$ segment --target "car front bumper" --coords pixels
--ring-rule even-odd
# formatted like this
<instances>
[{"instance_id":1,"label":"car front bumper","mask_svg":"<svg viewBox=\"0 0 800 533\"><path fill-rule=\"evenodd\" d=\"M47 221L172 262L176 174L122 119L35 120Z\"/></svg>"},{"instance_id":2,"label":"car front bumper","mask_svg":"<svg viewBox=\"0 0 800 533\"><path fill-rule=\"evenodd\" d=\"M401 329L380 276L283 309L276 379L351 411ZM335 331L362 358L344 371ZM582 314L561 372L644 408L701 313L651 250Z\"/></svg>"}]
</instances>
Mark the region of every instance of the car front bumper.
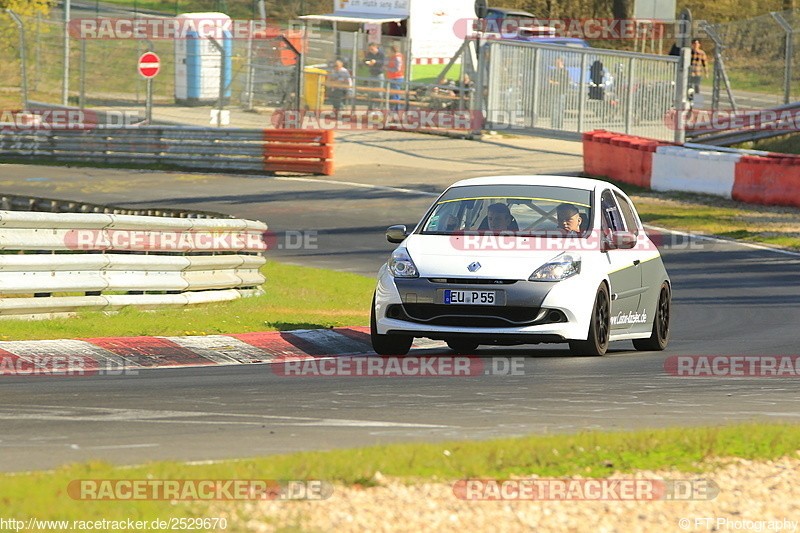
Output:
<instances>
[{"instance_id":1,"label":"car front bumper","mask_svg":"<svg viewBox=\"0 0 800 533\"><path fill-rule=\"evenodd\" d=\"M533 282L525 280L505 280L474 278L426 278L396 279L384 273L380 276L376 294L376 325L379 334L404 334L440 340L463 339L485 344L509 345L585 339L588 328L588 316L592 310L585 305L575 305L574 290L583 283L568 280L557 282ZM444 290L479 291L493 291L498 305L457 305L444 303ZM571 302L570 306L558 305L559 302Z\"/></svg>"}]
</instances>

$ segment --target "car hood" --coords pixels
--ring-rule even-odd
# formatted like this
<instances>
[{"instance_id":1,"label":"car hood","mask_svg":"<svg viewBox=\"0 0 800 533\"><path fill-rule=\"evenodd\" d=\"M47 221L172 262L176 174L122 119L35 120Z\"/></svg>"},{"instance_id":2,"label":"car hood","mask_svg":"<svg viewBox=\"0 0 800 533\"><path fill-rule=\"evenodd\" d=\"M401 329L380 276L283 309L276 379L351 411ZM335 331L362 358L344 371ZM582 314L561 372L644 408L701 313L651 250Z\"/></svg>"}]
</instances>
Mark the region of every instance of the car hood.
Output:
<instances>
[{"instance_id":1,"label":"car hood","mask_svg":"<svg viewBox=\"0 0 800 533\"><path fill-rule=\"evenodd\" d=\"M547 249L547 243L541 239L537 241L528 237L496 236L463 236L411 235L403 243L415 264L421 277L449 277L507 279L528 279L534 270L561 253L564 249L554 248ZM467 267L475 262L480 263L480 268L472 273Z\"/></svg>"}]
</instances>

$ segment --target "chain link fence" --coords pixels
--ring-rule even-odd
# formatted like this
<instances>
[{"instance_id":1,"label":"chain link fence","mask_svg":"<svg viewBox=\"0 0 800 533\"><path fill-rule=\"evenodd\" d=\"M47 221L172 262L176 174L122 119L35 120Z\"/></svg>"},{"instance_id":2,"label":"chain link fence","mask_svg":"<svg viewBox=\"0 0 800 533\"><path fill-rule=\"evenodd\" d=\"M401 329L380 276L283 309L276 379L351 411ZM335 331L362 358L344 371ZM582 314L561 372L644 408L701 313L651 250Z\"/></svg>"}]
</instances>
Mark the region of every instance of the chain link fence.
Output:
<instances>
[{"instance_id":1,"label":"chain link fence","mask_svg":"<svg viewBox=\"0 0 800 533\"><path fill-rule=\"evenodd\" d=\"M520 131L575 134L601 128L654 138L673 140L675 133L668 123L676 92L677 58L598 49L513 42L493 42L488 45L486 68L480 73L485 91L474 91L471 87L418 85L407 75L399 96L392 94L388 83L372 80L362 58L371 37L368 33L315 30L315 34L305 37L301 28L286 28L231 40L228 52L231 59L230 76L225 92L231 96L223 104L251 108L259 106L288 109L318 108L325 104L322 90L330 63L337 57L345 60L357 83L346 108L388 107L396 99L406 108L461 110L475 105L473 101L481 99L488 123L496 129L514 128ZM144 51L154 51L161 57L162 69L152 85L155 105L176 104L176 69L181 69L174 39L79 39L69 36L66 54L63 15L55 9L49 17L19 17L25 30L24 49L27 60L26 77L31 101L75 106L138 107L144 111L147 81L137 73L137 61ZM9 64L20 64L18 31L7 13L0 16L9 29L0 40L0 56L10 59ZM409 40L382 35L380 44L384 51L397 44L409 60ZM457 64L451 75L458 84L463 82L462 64ZM218 90L211 100L199 104L216 105ZM467 68L473 81L477 81L478 73ZM733 42L722 27L718 33ZM773 63L768 72L775 76Z\"/></svg>"},{"instance_id":2,"label":"chain link fence","mask_svg":"<svg viewBox=\"0 0 800 533\"><path fill-rule=\"evenodd\" d=\"M147 81L137 71L138 58L146 51L155 52L161 59L160 71L153 81L153 103L163 105L176 104L176 68L181 60L177 56L175 39L79 39L70 35L66 41L63 14L55 10L48 16L18 16L24 30L24 46L20 45L19 32L11 14L0 11L0 25L3 31L0 40L0 56L6 60L5 79L12 84L27 85L29 101L74 106L96 106L145 107ZM297 105L302 33L288 32L288 39L280 36L277 30L256 32L247 38L230 40L231 74L226 74L225 103L249 108L256 106L293 107ZM217 60L201 74L205 77L219 79L222 61ZM26 64L24 77L19 66L23 50ZM214 104L220 92L215 88L213 98L201 103Z\"/></svg>"},{"instance_id":3,"label":"chain link fence","mask_svg":"<svg viewBox=\"0 0 800 533\"><path fill-rule=\"evenodd\" d=\"M713 56L715 66L712 99L714 109L728 105L745 108L767 108L796 101L800 95L800 56L794 42L796 33L800 32L800 9L771 13L757 17L725 24L701 24L700 29L705 31L714 44L709 56ZM731 95L726 91L729 84Z\"/></svg>"}]
</instances>

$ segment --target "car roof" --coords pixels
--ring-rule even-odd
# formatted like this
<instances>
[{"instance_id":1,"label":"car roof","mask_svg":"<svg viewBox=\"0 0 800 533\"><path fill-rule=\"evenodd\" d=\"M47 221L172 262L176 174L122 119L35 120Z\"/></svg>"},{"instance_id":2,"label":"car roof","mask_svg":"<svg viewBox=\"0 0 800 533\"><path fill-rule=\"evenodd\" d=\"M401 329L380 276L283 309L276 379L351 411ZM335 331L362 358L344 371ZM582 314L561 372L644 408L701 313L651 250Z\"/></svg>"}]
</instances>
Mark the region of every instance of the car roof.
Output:
<instances>
[{"instance_id":1,"label":"car roof","mask_svg":"<svg viewBox=\"0 0 800 533\"><path fill-rule=\"evenodd\" d=\"M545 44L571 45L572 44L585 48L592 48L585 40L579 38L569 37L534 36L527 38L532 42L539 42Z\"/></svg>"},{"instance_id":2,"label":"car roof","mask_svg":"<svg viewBox=\"0 0 800 533\"><path fill-rule=\"evenodd\" d=\"M532 17L537 18L532 13L521 10L506 8L491 7L486 11L492 12L496 12L504 15L505 16L521 16Z\"/></svg>"},{"instance_id":3,"label":"car roof","mask_svg":"<svg viewBox=\"0 0 800 533\"><path fill-rule=\"evenodd\" d=\"M599 187L608 187L618 191L620 190L612 184L605 181L591 178L587 178L568 176L544 175L509 175L505 176L494 176L470 178L459 181L451 185L449 188L478 185L536 185L559 186L593 191Z\"/></svg>"}]
</instances>

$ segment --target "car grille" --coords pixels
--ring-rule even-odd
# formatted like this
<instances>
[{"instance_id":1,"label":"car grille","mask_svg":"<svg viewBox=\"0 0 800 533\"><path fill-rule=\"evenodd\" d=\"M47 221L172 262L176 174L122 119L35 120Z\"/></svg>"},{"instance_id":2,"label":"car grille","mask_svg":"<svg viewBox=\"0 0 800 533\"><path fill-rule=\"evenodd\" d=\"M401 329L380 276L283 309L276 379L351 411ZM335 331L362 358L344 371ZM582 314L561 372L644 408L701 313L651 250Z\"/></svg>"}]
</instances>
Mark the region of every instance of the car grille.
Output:
<instances>
[{"instance_id":1,"label":"car grille","mask_svg":"<svg viewBox=\"0 0 800 533\"><path fill-rule=\"evenodd\" d=\"M492 285L508 285L516 283L519 280L507 279L497 279L475 278L429 278L428 281L432 283L451 284L469 284Z\"/></svg>"},{"instance_id":2,"label":"car grille","mask_svg":"<svg viewBox=\"0 0 800 533\"><path fill-rule=\"evenodd\" d=\"M386 317L426 324L447 326L482 327L508 327L529 325L534 323L541 310L537 307L490 306L456 305L424 304L395 304L388 307Z\"/></svg>"}]
</instances>

